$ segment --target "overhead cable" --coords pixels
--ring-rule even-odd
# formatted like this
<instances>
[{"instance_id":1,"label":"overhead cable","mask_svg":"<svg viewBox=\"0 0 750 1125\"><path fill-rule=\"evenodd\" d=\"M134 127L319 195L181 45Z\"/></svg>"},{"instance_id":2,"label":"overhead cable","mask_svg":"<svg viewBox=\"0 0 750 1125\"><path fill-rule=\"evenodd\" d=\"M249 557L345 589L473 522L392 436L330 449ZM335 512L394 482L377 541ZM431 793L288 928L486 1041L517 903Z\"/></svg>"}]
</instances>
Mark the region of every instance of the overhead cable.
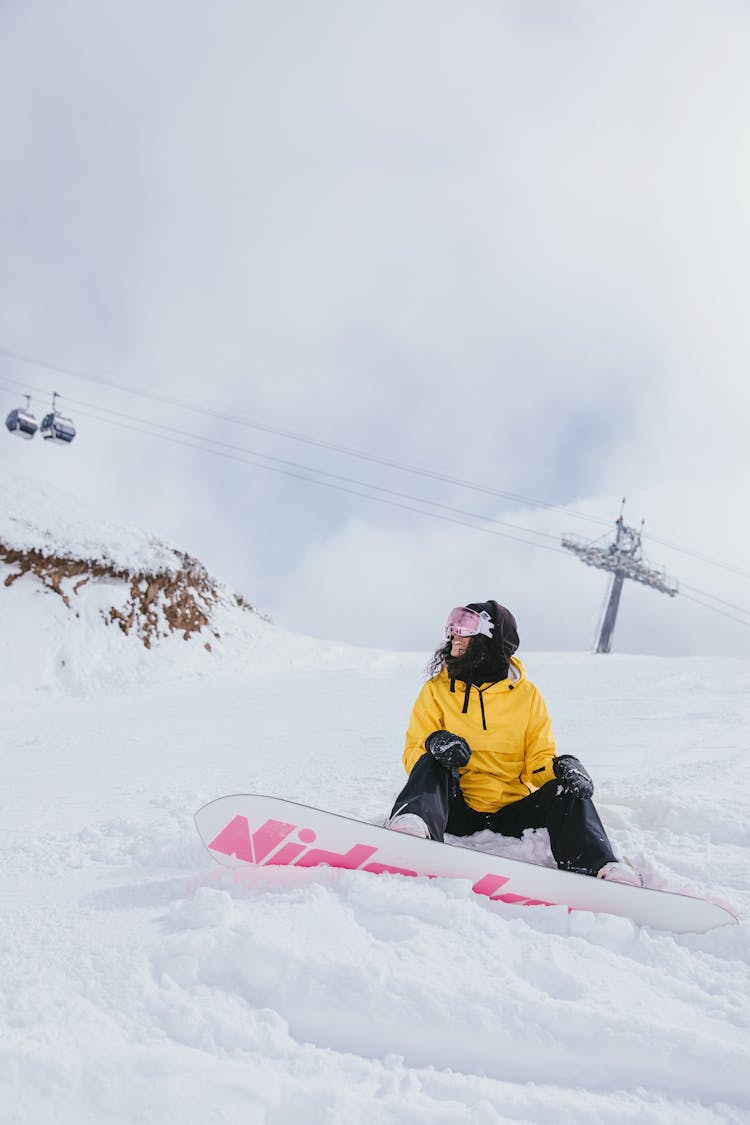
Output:
<instances>
[{"instance_id":1,"label":"overhead cable","mask_svg":"<svg viewBox=\"0 0 750 1125\"><path fill-rule=\"evenodd\" d=\"M0 355L28 365L72 376L132 395L266 433L393 469L493 496L526 506L553 511L574 518L609 526L612 522L588 513L562 507L552 502L513 493L432 470L410 465L392 459L343 446L307 435L281 429L209 407L143 388L134 388L120 381L28 355L0 345ZM750 571L719 560L668 540L661 539L649 533L644 533L644 538L679 553L745 578L750 578ZM27 384L8 378L18 386L27 388ZM537 536L545 533L524 529ZM310 470L323 474L324 470ZM35 393L46 393L37 389Z\"/></svg>"},{"instance_id":2,"label":"overhead cable","mask_svg":"<svg viewBox=\"0 0 750 1125\"><path fill-rule=\"evenodd\" d=\"M283 429L190 401L140 387L136 389L120 381L36 358L0 346L0 354L19 362L89 381L138 397L144 398L237 425L253 429L361 460L490 495L535 508L554 510L569 516L603 525L611 522L601 517L561 507L556 503L501 490L478 482L470 481L434 470L423 468L293 431Z\"/></svg>"}]
</instances>

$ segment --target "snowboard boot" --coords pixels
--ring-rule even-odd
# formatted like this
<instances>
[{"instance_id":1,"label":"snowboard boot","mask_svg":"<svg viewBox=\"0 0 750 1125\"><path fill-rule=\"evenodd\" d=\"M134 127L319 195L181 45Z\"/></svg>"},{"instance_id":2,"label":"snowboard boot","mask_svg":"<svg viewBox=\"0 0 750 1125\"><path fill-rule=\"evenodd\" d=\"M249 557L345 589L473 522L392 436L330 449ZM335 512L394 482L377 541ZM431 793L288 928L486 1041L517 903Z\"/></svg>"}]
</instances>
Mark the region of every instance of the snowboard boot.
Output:
<instances>
[{"instance_id":1,"label":"snowboard boot","mask_svg":"<svg viewBox=\"0 0 750 1125\"><path fill-rule=\"evenodd\" d=\"M386 827L394 831L423 838L430 838L429 830L422 818L415 814L411 813L405 813L396 816L386 823Z\"/></svg>"},{"instance_id":2,"label":"snowboard boot","mask_svg":"<svg viewBox=\"0 0 750 1125\"><path fill-rule=\"evenodd\" d=\"M643 879L626 860L623 860L606 863L598 872L597 877L603 879L619 883L637 886L643 886Z\"/></svg>"}]
</instances>

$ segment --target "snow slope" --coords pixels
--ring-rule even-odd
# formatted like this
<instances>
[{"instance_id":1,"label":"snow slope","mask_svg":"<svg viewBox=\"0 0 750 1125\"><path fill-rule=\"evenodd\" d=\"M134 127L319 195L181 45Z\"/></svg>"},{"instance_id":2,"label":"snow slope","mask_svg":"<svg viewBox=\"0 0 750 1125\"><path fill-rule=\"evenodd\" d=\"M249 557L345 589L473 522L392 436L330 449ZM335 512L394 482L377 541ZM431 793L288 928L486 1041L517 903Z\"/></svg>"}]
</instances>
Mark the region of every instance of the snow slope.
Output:
<instances>
[{"instance_id":1,"label":"snow slope","mask_svg":"<svg viewBox=\"0 0 750 1125\"><path fill-rule=\"evenodd\" d=\"M103 641L96 616L75 617L27 576L0 592L4 785L0 793L0 1121L5 1125L79 1125L83 1122L284 1125L566 1123L737 1123L750 1121L748 963L750 959L750 786L747 779L747 662L520 653L552 710L560 749L579 754L597 781L597 803L613 839L655 886L710 895L739 911L740 925L682 937L635 927L625 919L495 903L472 894L468 883L324 870L263 869L238 879L212 862L194 832L192 812L226 791L269 792L375 821L382 818L401 784L402 735L427 656L365 651L289 636L251 615L229 619L220 652L174 638L150 653L131 636ZM543 863L551 862L544 832L521 841L478 841Z\"/></svg>"}]
</instances>

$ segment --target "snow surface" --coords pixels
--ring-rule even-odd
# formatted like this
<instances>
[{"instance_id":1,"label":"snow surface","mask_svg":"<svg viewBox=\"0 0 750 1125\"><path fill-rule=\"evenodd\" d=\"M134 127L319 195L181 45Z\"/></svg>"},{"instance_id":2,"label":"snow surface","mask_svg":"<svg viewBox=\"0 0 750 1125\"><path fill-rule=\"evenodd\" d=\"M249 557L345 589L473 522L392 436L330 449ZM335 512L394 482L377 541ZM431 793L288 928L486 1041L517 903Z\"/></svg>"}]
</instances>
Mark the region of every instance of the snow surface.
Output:
<instances>
[{"instance_id":1,"label":"snow surface","mask_svg":"<svg viewBox=\"0 0 750 1125\"><path fill-rule=\"evenodd\" d=\"M0 1122L16 1125L80 1125L85 1122L278 1125L568 1123L737 1123L750 1121L750 922L750 786L748 782L747 661L521 653L551 707L560 750L579 754L597 782L597 803L616 846L641 868L649 885L711 896L740 914L741 924L680 938L609 916L492 903L471 893L470 883L328 870L263 869L239 880L211 860L195 833L192 812L215 796L238 791L266 792L380 822L402 783L402 738L428 655L375 652L290 636L256 617L225 607L221 642L212 653L174 636L150 653L134 638L104 627L84 587L77 617L29 574L5 589L0 575L0 699L3 711L4 782L0 796ZM543 831L517 843L484 837L475 842L546 864L551 860ZM108 528L79 526L76 537L106 546Z\"/></svg>"},{"instance_id":2,"label":"snow surface","mask_svg":"<svg viewBox=\"0 0 750 1125\"><path fill-rule=\"evenodd\" d=\"M12 473L5 473L0 482L0 541L7 547L23 550L35 549L48 556L53 555L83 559L133 573L174 573L182 567L184 560L177 548L165 542L152 533L105 518L76 498L48 484Z\"/></svg>"}]
</instances>

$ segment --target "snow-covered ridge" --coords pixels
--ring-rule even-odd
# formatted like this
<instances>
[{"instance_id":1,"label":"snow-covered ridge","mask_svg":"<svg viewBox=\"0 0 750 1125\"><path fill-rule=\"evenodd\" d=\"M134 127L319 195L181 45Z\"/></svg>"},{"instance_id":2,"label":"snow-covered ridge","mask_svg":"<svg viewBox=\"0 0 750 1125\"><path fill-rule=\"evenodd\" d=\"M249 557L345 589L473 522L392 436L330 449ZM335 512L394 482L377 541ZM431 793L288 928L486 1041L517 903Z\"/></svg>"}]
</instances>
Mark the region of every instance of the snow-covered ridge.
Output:
<instances>
[{"instance_id":1,"label":"snow-covered ridge","mask_svg":"<svg viewBox=\"0 0 750 1125\"><path fill-rule=\"evenodd\" d=\"M142 575L173 574L184 568L185 553L152 533L108 519L81 501L47 484L13 474L0 481L0 542L8 549L24 552L36 552L45 557L84 560L115 572Z\"/></svg>"},{"instance_id":2,"label":"snow-covered ridge","mask_svg":"<svg viewBox=\"0 0 750 1125\"><path fill-rule=\"evenodd\" d=\"M200 560L148 532L115 523L53 487L16 476L0 481L0 678L6 687L89 695L201 672L218 654L240 658L253 650L270 626L266 616L208 572Z\"/></svg>"},{"instance_id":3,"label":"snow-covered ridge","mask_svg":"<svg viewBox=\"0 0 750 1125\"><path fill-rule=\"evenodd\" d=\"M207 651L220 636L214 617L217 605L249 612L258 612L243 598L225 589L197 559L145 532L93 517L84 507L58 490L16 477L0 486L0 573L5 589L11 588L26 575L59 597L80 621L80 602L97 587L97 611L104 625L115 625L126 635L136 637L149 649L176 632L186 640L199 636Z\"/></svg>"},{"instance_id":4,"label":"snow-covered ridge","mask_svg":"<svg viewBox=\"0 0 750 1125\"><path fill-rule=\"evenodd\" d=\"M212 626L212 611L221 596L217 584L198 561L184 554L182 569L173 572L133 573L102 562L50 554L34 549L20 550L6 547L0 540L0 571L7 569L3 585L8 588L24 575L30 574L44 586L60 596L66 607L75 612L75 602L89 583L105 583L110 587L113 605L99 609L105 624L115 624L127 635L134 634L148 649L173 632L181 633L185 641L207 629L217 640L219 635ZM210 652L210 640L203 644ZM235 596L236 605L241 601Z\"/></svg>"}]
</instances>

